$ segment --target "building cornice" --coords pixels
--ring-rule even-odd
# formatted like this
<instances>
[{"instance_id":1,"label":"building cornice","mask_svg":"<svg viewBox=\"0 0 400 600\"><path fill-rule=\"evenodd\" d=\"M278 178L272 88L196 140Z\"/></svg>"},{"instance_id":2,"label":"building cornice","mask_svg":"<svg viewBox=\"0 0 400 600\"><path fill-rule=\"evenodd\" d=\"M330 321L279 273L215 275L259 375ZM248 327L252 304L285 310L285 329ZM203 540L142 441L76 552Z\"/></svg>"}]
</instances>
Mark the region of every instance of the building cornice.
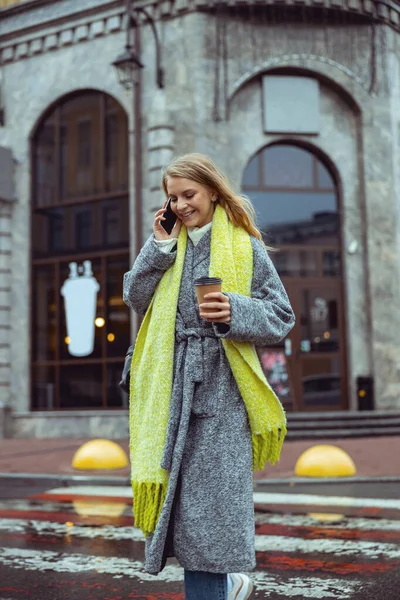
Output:
<instances>
[{"instance_id":1,"label":"building cornice","mask_svg":"<svg viewBox=\"0 0 400 600\"><path fill-rule=\"evenodd\" d=\"M236 10L242 8L246 9L250 7L259 8L265 6L271 7L276 6L293 6L302 7L316 11L321 10L329 15L329 11L342 12L352 15L364 16L368 20L372 19L385 24L400 32L400 0L296 0L294 4L292 0L133 0L134 8L145 8L154 20L175 17L185 13L198 11L207 12L214 12L220 10ZM62 0L26 0L0 9L0 18L18 14L57 3L61 4ZM118 7L124 10L125 4L124 0L110 0L102 4L94 6L85 12L101 12L103 7Z\"/></svg>"},{"instance_id":2,"label":"building cornice","mask_svg":"<svg viewBox=\"0 0 400 600\"><path fill-rule=\"evenodd\" d=\"M308 11L314 15L320 12L329 20L329 15L335 13L346 13L352 16L364 17L366 23L374 22L387 25L396 31L400 33L400 0L294 0L245 0L161 0L157 1L147 0L135 0L133 5L137 8L145 8L151 17L156 20L176 17L186 13L198 11L207 13L222 12L226 13L233 12L237 13L241 9L248 13L250 7L256 10L265 7L271 8L275 7L300 7L305 9L304 16Z\"/></svg>"},{"instance_id":3,"label":"building cornice","mask_svg":"<svg viewBox=\"0 0 400 600\"><path fill-rule=\"evenodd\" d=\"M64 14L51 18L45 18L33 25L19 27L17 18L13 28L0 36L0 65L24 59L103 36L121 31L124 26L125 5L123 0L109 0L77 11ZM270 0L266 1L248 0L164 0L155 1L144 0L135 0L134 7L144 7L151 18L155 21L177 17L192 12L205 12L211 14L222 11L225 15L232 11L236 13L241 10L263 6L270 8L286 6L293 7L293 0ZM322 11L329 22L329 11L339 11L365 18L365 23L385 24L400 33L400 0L296 0L296 7L303 6L305 10ZM54 0L31 0L0 10L0 20L6 22L8 17L39 8L54 5ZM144 14L138 11L138 24L145 24L146 18ZM62 0L56 3L62 5Z\"/></svg>"},{"instance_id":4,"label":"building cornice","mask_svg":"<svg viewBox=\"0 0 400 600\"><path fill-rule=\"evenodd\" d=\"M38 24L27 27L16 28L0 36L0 65L24 59L51 51L55 51L65 47L121 31L124 27L124 16L125 12L122 2L120 0L113 2L107 2L95 8L93 7L76 12L70 15L64 15L46 20ZM37 2L29 2L30 6ZM47 3L43 0L43 4Z\"/></svg>"},{"instance_id":5,"label":"building cornice","mask_svg":"<svg viewBox=\"0 0 400 600\"><path fill-rule=\"evenodd\" d=\"M30 10L37 9L42 6L50 5L54 6L55 2L50 0L32 0L32 1L20 4L4 9L0 9L0 20L4 23L8 21L14 25L7 32L7 27L1 28L6 32L0 35L0 44L3 44L22 35L34 35L41 32L47 28L61 28L72 24L76 21L91 20L95 17L98 19L106 15L111 12L124 12L122 0L111 0L101 3L96 6L87 7L70 13L61 14L56 17L46 17L46 13L38 22L28 26L19 24L16 16L22 13L26 13Z\"/></svg>"}]
</instances>

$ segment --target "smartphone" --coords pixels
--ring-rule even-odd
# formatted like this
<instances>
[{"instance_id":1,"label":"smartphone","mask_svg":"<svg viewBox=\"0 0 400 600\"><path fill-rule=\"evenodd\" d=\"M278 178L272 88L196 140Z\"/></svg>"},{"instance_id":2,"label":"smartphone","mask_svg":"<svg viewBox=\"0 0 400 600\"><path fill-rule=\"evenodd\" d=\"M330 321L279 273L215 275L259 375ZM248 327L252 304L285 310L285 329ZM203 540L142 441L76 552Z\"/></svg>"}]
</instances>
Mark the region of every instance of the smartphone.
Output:
<instances>
[{"instance_id":1,"label":"smartphone","mask_svg":"<svg viewBox=\"0 0 400 600\"><path fill-rule=\"evenodd\" d=\"M161 225L168 234L171 234L173 228L177 220L177 218L176 214L172 211L171 204L171 199L169 199L164 214L165 220L160 222Z\"/></svg>"}]
</instances>

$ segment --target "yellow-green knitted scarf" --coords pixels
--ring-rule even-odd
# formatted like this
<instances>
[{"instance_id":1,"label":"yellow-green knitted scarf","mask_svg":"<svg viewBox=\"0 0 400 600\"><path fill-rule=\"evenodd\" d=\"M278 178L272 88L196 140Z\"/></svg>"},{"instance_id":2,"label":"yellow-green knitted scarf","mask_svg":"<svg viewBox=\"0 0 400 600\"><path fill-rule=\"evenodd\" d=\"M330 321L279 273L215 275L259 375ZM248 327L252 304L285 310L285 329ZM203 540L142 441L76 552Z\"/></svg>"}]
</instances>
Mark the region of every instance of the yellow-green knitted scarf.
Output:
<instances>
[{"instance_id":1,"label":"yellow-green knitted scarf","mask_svg":"<svg viewBox=\"0 0 400 600\"><path fill-rule=\"evenodd\" d=\"M173 368L175 337L175 327L178 299L187 243L187 229L183 226L179 235L176 261L163 276L157 287L138 334L131 365L130 414L130 452L134 505L135 525L141 528L145 535L154 531L164 502L170 473L160 467L166 436L173 382ZM223 347L247 410L252 434L254 470L262 469L267 461L273 464L278 460L286 431L286 417L281 404L269 385L264 375L254 345L222 338ZM211 240L210 276L222 278L222 291L250 296L253 271L253 257L250 236L245 230L233 226L222 207L217 205L213 220Z\"/></svg>"}]
</instances>

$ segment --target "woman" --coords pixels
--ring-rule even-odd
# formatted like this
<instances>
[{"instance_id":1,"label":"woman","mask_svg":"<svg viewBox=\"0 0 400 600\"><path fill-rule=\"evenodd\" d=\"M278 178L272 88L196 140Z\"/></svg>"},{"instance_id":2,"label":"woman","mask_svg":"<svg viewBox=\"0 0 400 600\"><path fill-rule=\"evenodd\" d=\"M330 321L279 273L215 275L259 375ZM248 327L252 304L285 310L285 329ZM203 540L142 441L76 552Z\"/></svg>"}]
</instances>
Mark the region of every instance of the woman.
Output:
<instances>
[{"instance_id":1,"label":"woman","mask_svg":"<svg viewBox=\"0 0 400 600\"><path fill-rule=\"evenodd\" d=\"M131 459L135 522L146 535L146 571L156 575L164 568L167 556L175 556L185 571L185 600L203 600L248 599L252 589L251 579L239 572L255 569L252 471L278 459L286 428L284 411L266 381L253 347L277 343L293 328L294 316L288 298L255 225L250 202L236 192L210 159L200 154L190 154L174 160L163 172L162 187L178 220L169 236L162 226L166 204L155 215L153 235L147 240L132 268L124 277L124 301L139 314L146 315L137 338L131 369L130 421ZM198 305L194 280L207 275L222 278L222 291L206 295L202 304Z\"/></svg>"}]
</instances>

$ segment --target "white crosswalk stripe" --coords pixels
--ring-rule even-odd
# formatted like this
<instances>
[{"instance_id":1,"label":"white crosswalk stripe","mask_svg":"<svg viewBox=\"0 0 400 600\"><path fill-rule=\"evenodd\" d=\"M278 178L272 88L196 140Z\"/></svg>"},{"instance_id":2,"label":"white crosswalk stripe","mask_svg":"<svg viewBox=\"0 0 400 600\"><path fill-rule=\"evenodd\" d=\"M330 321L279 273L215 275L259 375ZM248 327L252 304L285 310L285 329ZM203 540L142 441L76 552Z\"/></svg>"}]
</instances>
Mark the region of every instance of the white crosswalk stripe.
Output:
<instances>
[{"instance_id":1,"label":"white crosswalk stripe","mask_svg":"<svg viewBox=\"0 0 400 600\"><path fill-rule=\"evenodd\" d=\"M167 565L161 573L156 577L143 572L143 564L139 561L134 561L119 557L102 557L75 553L71 554L65 554L44 550L30 550L14 548L0 548L0 565L32 571L44 571L51 570L60 573L72 573L76 574L94 570L103 574L108 574L117 579L124 577L146 581L162 581L166 582L183 581L183 571L180 567L173 565ZM348 600L361 583L357 580L346 581L336 578L326 578L322 580L315 577L290 577L286 583L282 582L279 575L268 575L257 573L252 575L258 590L262 590L267 593L280 594L286 598L301 598L305 597L319 599Z\"/></svg>"},{"instance_id":2,"label":"white crosswalk stripe","mask_svg":"<svg viewBox=\"0 0 400 600\"><path fill-rule=\"evenodd\" d=\"M348 556L361 554L367 558L372 559L384 558L391 559L400 559L400 548L398 544L330 539L317 539L311 540L294 537L271 535L256 535L256 551L265 552L278 551L288 553L308 553L312 552L331 553L337 556ZM117 541L126 540L144 542L144 537L140 530L134 527L115 527L107 525L100 528L56 523L48 521L9 519L0 520L0 531L17 532L24 533L28 527L30 531L34 530L39 534L53 534L64 535L68 534L80 538L98 538Z\"/></svg>"}]
</instances>

